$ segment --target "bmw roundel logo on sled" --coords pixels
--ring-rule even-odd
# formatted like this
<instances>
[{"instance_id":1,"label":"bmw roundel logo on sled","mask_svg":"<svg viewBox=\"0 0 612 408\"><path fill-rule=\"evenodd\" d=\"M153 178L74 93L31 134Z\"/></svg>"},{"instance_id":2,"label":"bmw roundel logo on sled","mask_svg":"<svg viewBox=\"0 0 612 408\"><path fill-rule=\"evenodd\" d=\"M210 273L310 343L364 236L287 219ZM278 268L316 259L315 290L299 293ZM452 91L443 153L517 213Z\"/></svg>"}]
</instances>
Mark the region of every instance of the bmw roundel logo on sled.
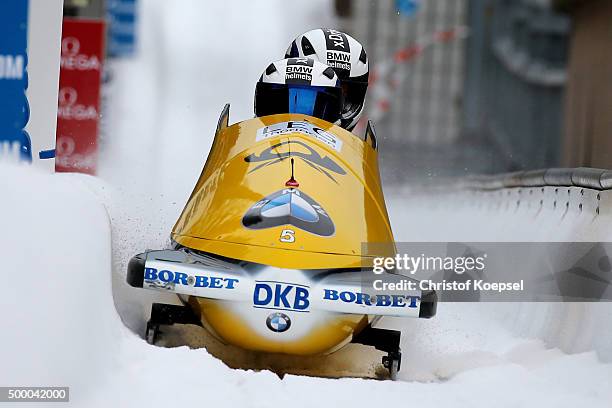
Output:
<instances>
[{"instance_id":1,"label":"bmw roundel logo on sled","mask_svg":"<svg viewBox=\"0 0 612 408\"><path fill-rule=\"evenodd\" d=\"M279 312L275 312L268 316L266 323L267 327L272 331L279 333L287 331L291 325L291 321L289 317L284 314Z\"/></svg>"},{"instance_id":2,"label":"bmw roundel logo on sled","mask_svg":"<svg viewBox=\"0 0 612 408\"><path fill-rule=\"evenodd\" d=\"M243 225L250 229L264 229L284 225L291 225L311 233L326 237L331 236L335 233L335 228L331 219L324 209L310 197L306 193L293 189L285 189L276 192L264 198L253 205L244 216L242 220Z\"/></svg>"}]
</instances>

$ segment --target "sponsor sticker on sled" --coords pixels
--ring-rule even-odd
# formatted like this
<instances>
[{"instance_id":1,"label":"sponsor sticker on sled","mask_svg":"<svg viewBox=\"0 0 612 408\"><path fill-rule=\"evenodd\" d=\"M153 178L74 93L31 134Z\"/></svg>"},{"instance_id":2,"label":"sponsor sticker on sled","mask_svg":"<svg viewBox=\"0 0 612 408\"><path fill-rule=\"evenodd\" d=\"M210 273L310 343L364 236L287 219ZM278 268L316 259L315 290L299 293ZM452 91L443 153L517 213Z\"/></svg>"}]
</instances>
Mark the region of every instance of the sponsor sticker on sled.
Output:
<instances>
[{"instance_id":1,"label":"sponsor sticker on sled","mask_svg":"<svg viewBox=\"0 0 612 408\"><path fill-rule=\"evenodd\" d=\"M256 281L254 289L253 300L253 304L255 308L273 309L301 312L307 312L310 304L309 297L309 287L305 285L274 281Z\"/></svg>"},{"instance_id":2,"label":"sponsor sticker on sled","mask_svg":"<svg viewBox=\"0 0 612 408\"><path fill-rule=\"evenodd\" d=\"M342 140L330 133L311 123L304 121L289 121L275 124L258 129L256 136L256 141L259 141L278 136L293 133L300 133L314 138L326 144L340 153L342 146Z\"/></svg>"},{"instance_id":3,"label":"sponsor sticker on sled","mask_svg":"<svg viewBox=\"0 0 612 408\"><path fill-rule=\"evenodd\" d=\"M221 273L203 270L189 265L180 265L180 272L175 265L169 265L163 261L149 260L145 265L143 280L143 287L149 289L174 292L175 293L217 299L237 299L244 295L240 293L240 279L234 276L227 276Z\"/></svg>"}]
</instances>

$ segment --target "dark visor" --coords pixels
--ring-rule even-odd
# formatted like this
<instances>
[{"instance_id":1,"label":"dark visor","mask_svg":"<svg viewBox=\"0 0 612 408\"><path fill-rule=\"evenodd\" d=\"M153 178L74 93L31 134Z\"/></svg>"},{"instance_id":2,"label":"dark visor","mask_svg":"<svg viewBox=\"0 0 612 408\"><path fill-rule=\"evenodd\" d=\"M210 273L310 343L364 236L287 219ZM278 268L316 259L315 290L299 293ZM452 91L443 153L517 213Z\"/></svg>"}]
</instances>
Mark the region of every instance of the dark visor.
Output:
<instances>
[{"instance_id":1,"label":"dark visor","mask_svg":"<svg viewBox=\"0 0 612 408\"><path fill-rule=\"evenodd\" d=\"M342 114L349 114L361 108L364 102L368 86L368 73L363 76L353 79L347 79L341 80L341 84L343 92L343 101L344 105L342 110Z\"/></svg>"},{"instance_id":2,"label":"dark visor","mask_svg":"<svg viewBox=\"0 0 612 408\"><path fill-rule=\"evenodd\" d=\"M259 82L257 84L255 96L255 113L257 117L285 113L297 113L304 114L316 117L332 123L340 119L342 108L342 92L341 88L296 85L274 84Z\"/></svg>"}]
</instances>

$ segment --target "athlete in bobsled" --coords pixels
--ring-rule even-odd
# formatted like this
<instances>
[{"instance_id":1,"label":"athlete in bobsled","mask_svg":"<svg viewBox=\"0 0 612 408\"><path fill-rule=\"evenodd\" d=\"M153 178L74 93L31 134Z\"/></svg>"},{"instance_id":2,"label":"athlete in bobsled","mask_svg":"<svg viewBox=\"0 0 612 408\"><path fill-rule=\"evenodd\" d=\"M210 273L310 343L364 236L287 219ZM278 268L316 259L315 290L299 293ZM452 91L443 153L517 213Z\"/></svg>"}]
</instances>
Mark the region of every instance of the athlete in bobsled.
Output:
<instances>
[{"instance_id":1,"label":"athlete in bobsled","mask_svg":"<svg viewBox=\"0 0 612 408\"><path fill-rule=\"evenodd\" d=\"M343 103L343 95L338 77L331 67L311 59L302 57L303 58L289 58L271 63L262 75L256 86L254 104L256 117L263 117L276 114L289 113L302 114L315 117L340 126Z\"/></svg>"},{"instance_id":2,"label":"athlete in bobsled","mask_svg":"<svg viewBox=\"0 0 612 408\"><path fill-rule=\"evenodd\" d=\"M255 352L308 356L332 353L350 342L373 346L385 353L381 363L389 370L390 378L396 378L401 360L399 332L372 327L380 316L428 318L436 314L435 292L415 290L396 291L392 294L372 292L372 281L399 282L408 278L392 273L373 274L373 258L395 256L395 246L380 183L375 135L371 126L364 141L337 125L343 120L343 94L340 81L334 69L313 59L297 57L271 63L260 78L255 91L255 117L229 126L229 105L221 113L212 147L199 179L171 234L172 249L143 252L132 258L128 267L127 282L133 286L178 294L183 306L154 303L146 331L147 342L155 343L166 325L181 323L200 325L222 342Z\"/></svg>"},{"instance_id":3,"label":"athlete in bobsled","mask_svg":"<svg viewBox=\"0 0 612 408\"><path fill-rule=\"evenodd\" d=\"M363 112L368 84L369 72L369 63L365 49L360 43L348 34L332 29L314 29L299 36L293 40L286 52L285 58L304 57L314 59L331 67L339 77L343 93L343 102L340 127L352 131L357 124Z\"/></svg>"}]
</instances>

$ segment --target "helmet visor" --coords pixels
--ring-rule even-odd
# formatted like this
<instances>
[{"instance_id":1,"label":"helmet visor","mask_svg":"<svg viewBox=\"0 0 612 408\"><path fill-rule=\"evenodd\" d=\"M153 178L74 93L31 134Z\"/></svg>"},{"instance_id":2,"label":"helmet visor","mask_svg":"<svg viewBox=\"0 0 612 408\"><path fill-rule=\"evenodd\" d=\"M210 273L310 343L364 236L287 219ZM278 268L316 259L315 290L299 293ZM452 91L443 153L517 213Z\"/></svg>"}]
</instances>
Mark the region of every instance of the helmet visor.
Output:
<instances>
[{"instance_id":1,"label":"helmet visor","mask_svg":"<svg viewBox=\"0 0 612 408\"><path fill-rule=\"evenodd\" d=\"M341 83L343 95L343 99L342 118L350 118L359 112L362 108L364 104L367 89L368 85L366 76L365 82L359 81L343 80Z\"/></svg>"},{"instance_id":2,"label":"helmet visor","mask_svg":"<svg viewBox=\"0 0 612 408\"><path fill-rule=\"evenodd\" d=\"M343 98L342 97L342 89L334 87L274 84L259 82L256 87L255 100L255 112L256 116L264 116L283 113L298 113L313 116L327 121L333 123L340 119L341 115Z\"/></svg>"}]
</instances>

